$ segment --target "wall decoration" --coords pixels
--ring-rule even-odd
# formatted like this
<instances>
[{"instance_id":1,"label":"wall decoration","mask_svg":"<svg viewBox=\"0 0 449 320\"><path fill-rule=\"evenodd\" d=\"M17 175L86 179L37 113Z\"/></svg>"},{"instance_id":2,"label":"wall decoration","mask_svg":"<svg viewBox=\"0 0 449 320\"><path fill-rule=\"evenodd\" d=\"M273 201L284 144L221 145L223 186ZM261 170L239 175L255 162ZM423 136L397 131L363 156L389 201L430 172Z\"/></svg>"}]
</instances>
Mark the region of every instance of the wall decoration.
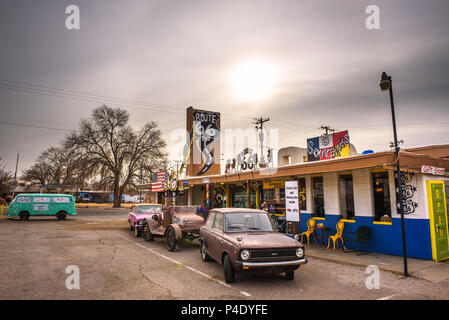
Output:
<instances>
[{"instance_id":1,"label":"wall decoration","mask_svg":"<svg viewBox=\"0 0 449 320\"><path fill-rule=\"evenodd\" d=\"M416 199L415 194L417 192L417 188L416 177L414 173L402 172L401 175L402 200L403 208L403 215L413 214L418 206L418 202L414 200ZM397 181L397 175L395 172L395 183L396 191L397 207L399 210L399 199Z\"/></svg>"},{"instance_id":2,"label":"wall decoration","mask_svg":"<svg viewBox=\"0 0 449 320\"><path fill-rule=\"evenodd\" d=\"M258 154L253 152L251 148L247 147L234 158L227 160L225 170L225 174L236 172L240 172L248 170L255 170L261 168L265 168L272 165L273 158L271 155L273 151L269 148L267 155L267 159L265 163L260 163L258 158Z\"/></svg>"},{"instance_id":3,"label":"wall decoration","mask_svg":"<svg viewBox=\"0 0 449 320\"><path fill-rule=\"evenodd\" d=\"M349 148L350 141L348 131L347 130L335 133L318 137L307 139L307 145L308 161L315 161L333 159L339 158L346 157L350 155Z\"/></svg>"}]
</instances>

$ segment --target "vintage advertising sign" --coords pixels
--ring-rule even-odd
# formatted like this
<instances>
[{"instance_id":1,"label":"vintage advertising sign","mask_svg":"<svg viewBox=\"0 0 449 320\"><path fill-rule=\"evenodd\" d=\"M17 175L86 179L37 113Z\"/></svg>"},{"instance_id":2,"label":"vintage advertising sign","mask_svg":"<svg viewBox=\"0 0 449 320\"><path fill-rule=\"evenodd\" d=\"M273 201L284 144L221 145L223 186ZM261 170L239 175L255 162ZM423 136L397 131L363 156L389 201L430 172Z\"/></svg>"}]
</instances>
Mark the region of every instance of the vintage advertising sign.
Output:
<instances>
[{"instance_id":1,"label":"vintage advertising sign","mask_svg":"<svg viewBox=\"0 0 449 320\"><path fill-rule=\"evenodd\" d=\"M220 173L220 113L195 109L192 107L187 108L187 131L189 134L189 138L187 142L189 146L187 153L188 153L187 176L198 176L206 174L211 175Z\"/></svg>"},{"instance_id":2,"label":"vintage advertising sign","mask_svg":"<svg viewBox=\"0 0 449 320\"><path fill-rule=\"evenodd\" d=\"M286 181L285 184L285 195L286 215L286 219L287 221L298 222L300 221L299 216L299 208L298 185L298 181L294 180L295 181Z\"/></svg>"},{"instance_id":3,"label":"vintage advertising sign","mask_svg":"<svg viewBox=\"0 0 449 320\"><path fill-rule=\"evenodd\" d=\"M268 181L263 181L263 189L269 189L284 188L285 181L283 180L266 180Z\"/></svg>"},{"instance_id":4,"label":"vintage advertising sign","mask_svg":"<svg viewBox=\"0 0 449 320\"><path fill-rule=\"evenodd\" d=\"M445 168L441 168L425 165L423 165L421 169L421 173L437 175L444 175L445 173Z\"/></svg>"},{"instance_id":5,"label":"vintage advertising sign","mask_svg":"<svg viewBox=\"0 0 449 320\"><path fill-rule=\"evenodd\" d=\"M350 155L349 147L350 143L348 131L347 130L335 133L318 137L307 139L307 145L308 161L315 161L333 159L339 158L346 157Z\"/></svg>"}]
</instances>

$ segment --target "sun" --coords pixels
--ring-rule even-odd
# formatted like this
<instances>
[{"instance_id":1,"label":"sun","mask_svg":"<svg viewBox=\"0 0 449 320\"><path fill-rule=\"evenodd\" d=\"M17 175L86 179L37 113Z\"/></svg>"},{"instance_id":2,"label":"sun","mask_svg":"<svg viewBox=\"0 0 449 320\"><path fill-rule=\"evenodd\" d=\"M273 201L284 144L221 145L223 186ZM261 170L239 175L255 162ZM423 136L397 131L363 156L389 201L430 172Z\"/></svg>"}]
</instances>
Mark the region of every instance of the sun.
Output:
<instances>
[{"instance_id":1,"label":"sun","mask_svg":"<svg viewBox=\"0 0 449 320\"><path fill-rule=\"evenodd\" d=\"M268 98L273 95L278 79L278 73L274 65L268 61L263 59L250 59L239 64L230 72L230 82L235 96L239 101L246 102L257 102Z\"/></svg>"}]
</instances>

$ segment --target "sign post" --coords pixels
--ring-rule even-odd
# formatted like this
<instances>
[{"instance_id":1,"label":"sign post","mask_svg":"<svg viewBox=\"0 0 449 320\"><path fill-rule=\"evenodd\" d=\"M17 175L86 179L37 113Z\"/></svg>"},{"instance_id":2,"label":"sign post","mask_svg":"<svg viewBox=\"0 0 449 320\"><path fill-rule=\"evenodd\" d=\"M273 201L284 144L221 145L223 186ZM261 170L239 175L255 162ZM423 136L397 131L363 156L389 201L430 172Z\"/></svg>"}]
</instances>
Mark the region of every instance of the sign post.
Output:
<instances>
[{"instance_id":1,"label":"sign post","mask_svg":"<svg viewBox=\"0 0 449 320\"><path fill-rule=\"evenodd\" d=\"M299 209L299 202L298 185L298 181L294 180L295 181L285 181L285 194L286 216L286 222L293 222L293 235L297 234L297 224L300 220Z\"/></svg>"}]
</instances>

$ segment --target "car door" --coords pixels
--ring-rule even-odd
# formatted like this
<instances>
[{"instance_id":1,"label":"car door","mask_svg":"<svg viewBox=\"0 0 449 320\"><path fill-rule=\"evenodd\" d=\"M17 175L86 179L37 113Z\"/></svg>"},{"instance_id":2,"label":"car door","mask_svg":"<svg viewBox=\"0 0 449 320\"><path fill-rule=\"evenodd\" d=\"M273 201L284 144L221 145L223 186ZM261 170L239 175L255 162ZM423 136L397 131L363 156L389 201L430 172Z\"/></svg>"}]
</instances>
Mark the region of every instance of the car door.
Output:
<instances>
[{"instance_id":1,"label":"car door","mask_svg":"<svg viewBox=\"0 0 449 320\"><path fill-rule=\"evenodd\" d=\"M214 222L212 226L210 234L209 233L210 238L208 241L209 247L207 251L210 256L216 261L221 263L221 256L223 249L223 222L224 217L223 213L217 212L215 216Z\"/></svg>"}]
</instances>

